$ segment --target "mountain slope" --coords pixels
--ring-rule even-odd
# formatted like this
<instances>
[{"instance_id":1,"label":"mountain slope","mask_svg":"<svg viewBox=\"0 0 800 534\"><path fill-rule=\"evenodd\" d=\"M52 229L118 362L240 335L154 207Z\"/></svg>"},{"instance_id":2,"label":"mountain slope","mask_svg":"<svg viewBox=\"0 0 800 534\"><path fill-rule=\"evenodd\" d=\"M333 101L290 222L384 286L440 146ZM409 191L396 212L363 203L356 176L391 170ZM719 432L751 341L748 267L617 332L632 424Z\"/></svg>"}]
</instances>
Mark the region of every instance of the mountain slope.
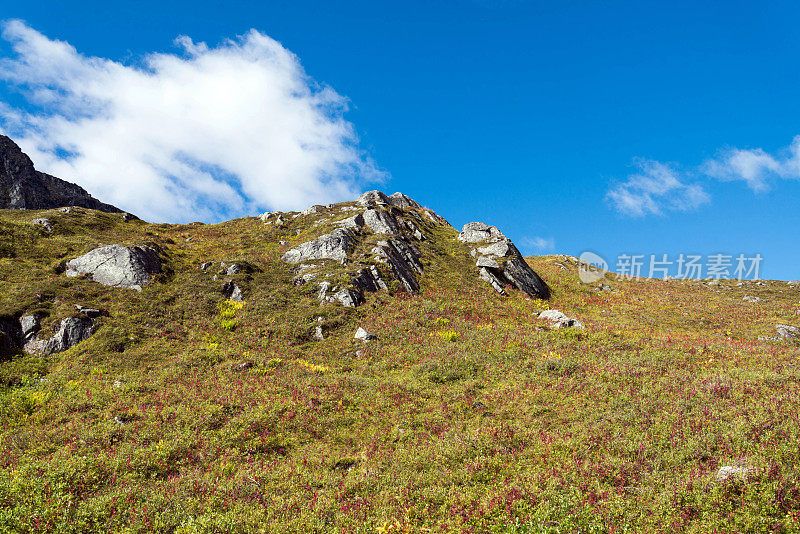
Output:
<instances>
[{"instance_id":1,"label":"mountain slope","mask_svg":"<svg viewBox=\"0 0 800 534\"><path fill-rule=\"evenodd\" d=\"M535 299L506 285L502 296L481 274L471 246L447 223L436 218L414 225L425 238L417 241L404 223L400 234L419 251L418 291L410 291L373 249L390 238L363 227L353 228L356 243L343 259L288 263L287 252L336 231L339 222L371 208L353 202L218 224L158 225L82 208L69 212L0 210L1 236L15 236L0 243L0 318L8 324L40 313L40 336L50 336L68 319L92 318L94 334L63 352L41 355L10 349L0 367L0 530L54 532L530 532L797 531L800 509L797 343L758 339L775 336L775 324L797 324L798 287L774 280L760 283L603 280L593 285L579 284L575 260L564 255L526 259L549 288L549 300ZM104 286L87 276L66 277L65 262L107 244L142 245L158 252L161 267L140 290ZM360 271L376 265L387 289L361 290L362 303L352 308L319 296L321 282L356 291ZM580 320L587 328L554 328L537 314L554 307ZM403 222L424 208L390 206L378 208ZM716 482L721 466L749 468L747 475ZM360 326L379 338L366 343L352 338ZM43 217L52 221L51 232L30 222ZM232 301L229 282L239 288L243 301Z\"/></svg>"},{"instance_id":2,"label":"mountain slope","mask_svg":"<svg viewBox=\"0 0 800 534\"><path fill-rule=\"evenodd\" d=\"M111 205L100 202L79 186L35 170L30 158L22 152L18 145L7 136L0 135L0 209L49 209L68 206L78 206L108 212L120 212L123 211Z\"/></svg>"}]
</instances>

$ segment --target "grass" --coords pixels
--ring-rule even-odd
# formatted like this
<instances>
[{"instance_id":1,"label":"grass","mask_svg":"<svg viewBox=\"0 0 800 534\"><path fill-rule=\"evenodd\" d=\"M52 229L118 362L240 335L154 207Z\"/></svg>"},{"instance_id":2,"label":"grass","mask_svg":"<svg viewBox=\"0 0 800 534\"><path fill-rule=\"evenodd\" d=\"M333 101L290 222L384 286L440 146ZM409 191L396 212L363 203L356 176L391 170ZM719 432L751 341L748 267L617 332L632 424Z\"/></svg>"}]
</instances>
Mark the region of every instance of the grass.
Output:
<instances>
[{"instance_id":1,"label":"grass","mask_svg":"<svg viewBox=\"0 0 800 534\"><path fill-rule=\"evenodd\" d=\"M745 284L668 281L605 281L611 292L581 285L568 259L553 255L528 260L554 291L548 304L516 294L501 298L476 277L468 252L456 242L452 228L425 225L423 292L416 295L375 293L356 310L316 301L314 284L296 286L279 256L287 249L328 230L327 212L294 218L282 229L250 217L215 225L154 225L83 209L70 213L1 211L0 226L18 236L0 243L0 315L13 316L36 309L46 313L45 329L74 312L73 303L108 310L93 337L66 352L42 358L15 354L0 365L0 532L335 532L344 533L409 532L543 533L584 532L795 532L800 530L800 390L797 344L759 341L778 323L797 324L800 292L784 283ZM167 270L141 292L110 288L58 274L58 264L102 244L151 242L160 248ZM254 271L233 276L247 303L225 301L216 270L199 271L201 262L248 261ZM579 319L587 330L552 329L536 315L551 306ZM748 480L714 481L719 466L740 464L756 468ZM42 215L54 219L53 236L25 223ZM363 343L352 338L359 325L380 336L377 342ZM320 264L319 275L342 276L340 266ZM324 326L325 340L314 339L316 325ZM761 297L756 304L741 300L745 295Z\"/></svg>"}]
</instances>

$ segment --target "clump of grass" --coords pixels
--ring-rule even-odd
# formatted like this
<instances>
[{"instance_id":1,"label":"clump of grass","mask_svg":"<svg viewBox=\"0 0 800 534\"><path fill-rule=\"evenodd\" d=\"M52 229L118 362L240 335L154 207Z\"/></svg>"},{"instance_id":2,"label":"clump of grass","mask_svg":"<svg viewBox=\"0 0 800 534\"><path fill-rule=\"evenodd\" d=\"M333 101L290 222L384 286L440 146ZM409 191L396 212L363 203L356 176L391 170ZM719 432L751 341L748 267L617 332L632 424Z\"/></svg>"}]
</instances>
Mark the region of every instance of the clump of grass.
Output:
<instances>
[{"instance_id":1,"label":"clump of grass","mask_svg":"<svg viewBox=\"0 0 800 534\"><path fill-rule=\"evenodd\" d=\"M462 335L458 332L449 330L445 331L436 332L436 335L446 342L454 342L459 339Z\"/></svg>"}]
</instances>

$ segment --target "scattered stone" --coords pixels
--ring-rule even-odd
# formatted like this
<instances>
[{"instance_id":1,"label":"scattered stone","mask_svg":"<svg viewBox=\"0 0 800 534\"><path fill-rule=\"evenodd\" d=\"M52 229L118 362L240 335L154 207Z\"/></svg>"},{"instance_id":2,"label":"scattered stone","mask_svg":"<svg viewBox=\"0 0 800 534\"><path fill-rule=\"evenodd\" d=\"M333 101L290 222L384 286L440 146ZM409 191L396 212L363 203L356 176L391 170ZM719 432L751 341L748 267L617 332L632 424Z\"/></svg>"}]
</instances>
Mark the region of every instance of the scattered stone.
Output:
<instances>
[{"instance_id":1,"label":"scattered stone","mask_svg":"<svg viewBox=\"0 0 800 534\"><path fill-rule=\"evenodd\" d=\"M202 263L199 268L200 270L205 271L209 269L213 264L210 262L204 262L206 263Z\"/></svg>"},{"instance_id":2,"label":"scattered stone","mask_svg":"<svg viewBox=\"0 0 800 534\"><path fill-rule=\"evenodd\" d=\"M556 328L561 328L572 327L580 329L584 329L584 326L577 319L568 317L568 316L558 310L552 309L541 312L538 316L539 319L543 319L549 322Z\"/></svg>"},{"instance_id":3,"label":"scattered stone","mask_svg":"<svg viewBox=\"0 0 800 534\"><path fill-rule=\"evenodd\" d=\"M61 207L63 208L59 208L58 211L65 214L68 214L72 212L72 207Z\"/></svg>"},{"instance_id":4,"label":"scattered stone","mask_svg":"<svg viewBox=\"0 0 800 534\"><path fill-rule=\"evenodd\" d=\"M259 219L263 222L267 222L268 220L273 214L272 212L267 211L259 216Z\"/></svg>"},{"instance_id":5,"label":"scattered stone","mask_svg":"<svg viewBox=\"0 0 800 534\"><path fill-rule=\"evenodd\" d=\"M41 226L47 233L52 233L53 228L52 223L49 219L45 218L38 218L31 221L30 220L31 224Z\"/></svg>"},{"instance_id":6,"label":"scattered stone","mask_svg":"<svg viewBox=\"0 0 800 534\"><path fill-rule=\"evenodd\" d=\"M139 290L150 282L151 275L161 272L161 262L156 250L147 246L138 246L126 247L115 244L97 248L84 255L66 262L66 276L71 277L89 274L93 280L106 286L128 288Z\"/></svg>"},{"instance_id":7,"label":"scattered stone","mask_svg":"<svg viewBox=\"0 0 800 534\"><path fill-rule=\"evenodd\" d=\"M748 476L756 470L754 468L747 466L722 466L718 471L716 475L716 481L723 482L732 479L746 480Z\"/></svg>"},{"instance_id":8,"label":"scattered stone","mask_svg":"<svg viewBox=\"0 0 800 534\"><path fill-rule=\"evenodd\" d=\"M91 308L85 307L81 305L76 304L75 307L79 312L87 317L91 318L95 318L99 317L104 314L102 310ZM106 314L107 316L107 311Z\"/></svg>"},{"instance_id":9,"label":"scattered stone","mask_svg":"<svg viewBox=\"0 0 800 534\"><path fill-rule=\"evenodd\" d=\"M369 332L363 328L359 327L354 335L354 339L363 340L361 341L365 342L378 339L378 336Z\"/></svg>"},{"instance_id":10,"label":"scattered stone","mask_svg":"<svg viewBox=\"0 0 800 534\"><path fill-rule=\"evenodd\" d=\"M314 205L301 212L299 214L304 216L321 212L324 208L323 206L319 205Z\"/></svg>"},{"instance_id":11,"label":"scattered stone","mask_svg":"<svg viewBox=\"0 0 800 534\"><path fill-rule=\"evenodd\" d=\"M123 221L128 222L135 220L138 220L138 217L128 212L124 212L123 214L122 212L122 217Z\"/></svg>"},{"instance_id":12,"label":"scattered stone","mask_svg":"<svg viewBox=\"0 0 800 534\"><path fill-rule=\"evenodd\" d=\"M237 302L243 302L243 295L241 290L238 285L233 282L232 280L228 280L223 284L222 289L222 294L228 299Z\"/></svg>"},{"instance_id":13,"label":"scattered stone","mask_svg":"<svg viewBox=\"0 0 800 534\"><path fill-rule=\"evenodd\" d=\"M753 303L761 301L761 299L760 297L750 296L744 296L742 300L744 301L753 302Z\"/></svg>"},{"instance_id":14,"label":"scattered stone","mask_svg":"<svg viewBox=\"0 0 800 534\"><path fill-rule=\"evenodd\" d=\"M318 300L323 301L327 301L327 294L331 287L331 283L327 281L324 281L319 284L319 289L317 295Z\"/></svg>"},{"instance_id":15,"label":"scattered stone","mask_svg":"<svg viewBox=\"0 0 800 534\"><path fill-rule=\"evenodd\" d=\"M789 340L794 340L800 338L800 328L794 326L781 324L776 324L776 331L780 339Z\"/></svg>"},{"instance_id":16,"label":"scattered stone","mask_svg":"<svg viewBox=\"0 0 800 534\"><path fill-rule=\"evenodd\" d=\"M345 229L337 229L330 233L321 236L316 239L302 244L286 252L281 259L285 262L294 264L304 261L315 259L331 259L343 262L347 259L347 254L355 247L356 243L352 231Z\"/></svg>"},{"instance_id":17,"label":"scattered stone","mask_svg":"<svg viewBox=\"0 0 800 534\"><path fill-rule=\"evenodd\" d=\"M317 325L315 328L315 332L314 334L316 339L320 340L324 340L324 335L323 330L321 325Z\"/></svg>"},{"instance_id":18,"label":"scattered stone","mask_svg":"<svg viewBox=\"0 0 800 534\"><path fill-rule=\"evenodd\" d=\"M252 368L253 367L253 363L249 361L244 361L246 362L241 362L232 364L231 366L231 370L235 372L239 372L247 370Z\"/></svg>"},{"instance_id":19,"label":"scattered stone","mask_svg":"<svg viewBox=\"0 0 800 534\"><path fill-rule=\"evenodd\" d=\"M32 340L39 331L41 327L41 322L42 314L38 313L22 316L20 319L21 334L23 345Z\"/></svg>"}]
</instances>

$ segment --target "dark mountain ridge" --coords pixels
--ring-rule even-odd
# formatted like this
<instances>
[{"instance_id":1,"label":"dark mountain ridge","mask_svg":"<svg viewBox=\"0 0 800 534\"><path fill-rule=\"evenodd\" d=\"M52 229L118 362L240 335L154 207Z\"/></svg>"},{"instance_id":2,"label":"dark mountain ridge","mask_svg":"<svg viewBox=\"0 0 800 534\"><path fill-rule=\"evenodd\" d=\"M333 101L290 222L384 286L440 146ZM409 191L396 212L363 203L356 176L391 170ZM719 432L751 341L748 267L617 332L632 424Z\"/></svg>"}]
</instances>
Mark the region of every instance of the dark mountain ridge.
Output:
<instances>
[{"instance_id":1,"label":"dark mountain ridge","mask_svg":"<svg viewBox=\"0 0 800 534\"><path fill-rule=\"evenodd\" d=\"M11 138L0 134L0 209L50 209L68 206L77 206L112 213L119 213L123 211L112 205L101 202L92 196L80 186L36 170L31 160Z\"/></svg>"}]
</instances>

